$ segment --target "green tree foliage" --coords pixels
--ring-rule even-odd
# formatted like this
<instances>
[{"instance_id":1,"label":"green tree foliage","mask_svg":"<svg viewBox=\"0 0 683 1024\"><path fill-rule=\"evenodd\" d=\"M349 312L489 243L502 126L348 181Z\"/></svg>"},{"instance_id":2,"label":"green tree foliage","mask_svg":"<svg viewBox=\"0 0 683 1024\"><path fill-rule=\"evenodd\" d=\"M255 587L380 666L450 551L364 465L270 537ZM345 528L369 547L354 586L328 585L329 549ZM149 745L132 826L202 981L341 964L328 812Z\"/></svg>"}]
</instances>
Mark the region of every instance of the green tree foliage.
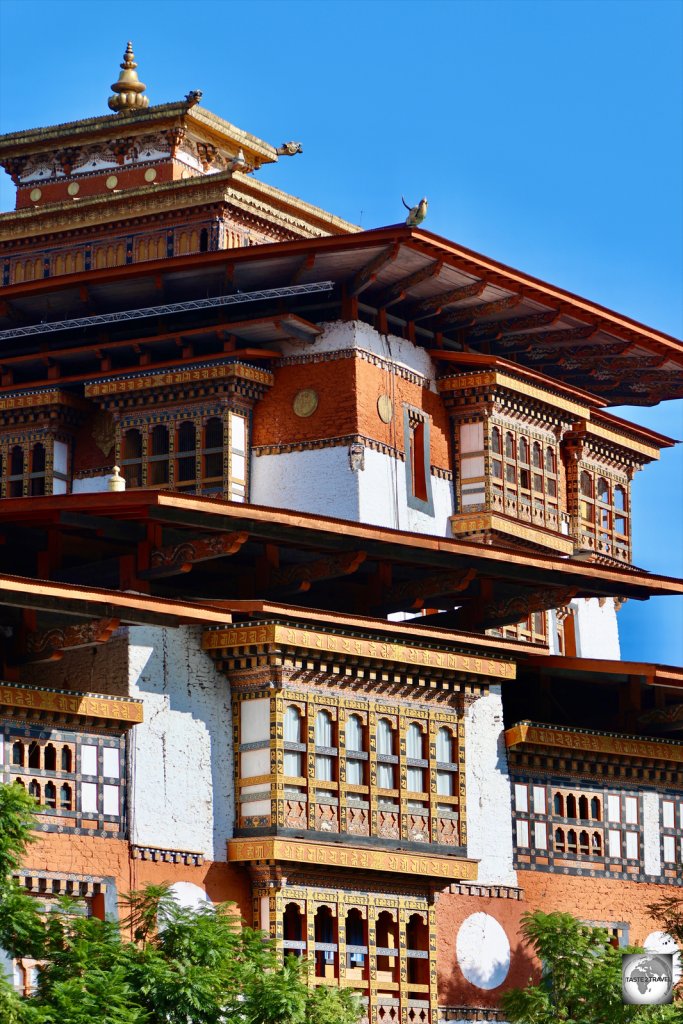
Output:
<instances>
[{"instance_id":1,"label":"green tree foliage","mask_svg":"<svg viewBox=\"0 0 683 1024\"><path fill-rule=\"evenodd\" d=\"M352 992L308 985L308 965L294 957L281 964L271 942L260 932L242 926L231 905L209 906L193 911L178 906L166 886L151 886L127 896L122 924L84 917L75 901L62 900L48 914L18 887L12 876L21 863L35 824L35 805L20 787L0 785L0 944L13 956L31 956L42 961L37 994L21 999L0 976L0 1024L356 1024L361 1015L361 1002Z\"/></svg>"},{"instance_id":2,"label":"green tree foliage","mask_svg":"<svg viewBox=\"0 0 683 1024\"><path fill-rule=\"evenodd\" d=\"M512 1024L636 1024L683 1024L682 1004L654 1007L625 1006L622 1000L622 953L639 951L635 948L615 949L610 935L605 929L584 924L569 914L536 912L524 914L522 925L525 944L531 948L542 965L541 981L537 984L531 981L527 987L510 991L502 996L502 1006Z\"/></svg>"}]
</instances>

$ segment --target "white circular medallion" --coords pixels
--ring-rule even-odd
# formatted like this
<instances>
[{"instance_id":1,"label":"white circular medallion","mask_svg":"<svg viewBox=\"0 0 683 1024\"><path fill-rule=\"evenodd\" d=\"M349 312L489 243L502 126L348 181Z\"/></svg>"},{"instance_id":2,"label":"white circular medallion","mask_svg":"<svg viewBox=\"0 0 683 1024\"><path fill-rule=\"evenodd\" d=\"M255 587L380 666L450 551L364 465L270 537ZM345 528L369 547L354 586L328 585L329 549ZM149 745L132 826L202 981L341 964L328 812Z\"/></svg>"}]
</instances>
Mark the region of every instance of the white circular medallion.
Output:
<instances>
[{"instance_id":1,"label":"white circular medallion","mask_svg":"<svg viewBox=\"0 0 683 1024\"><path fill-rule=\"evenodd\" d=\"M501 985L507 976L510 964L510 945L505 931L495 918L483 912L477 912L467 917L460 926L456 940L456 957L463 975L470 983L483 990L491 990Z\"/></svg>"},{"instance_id":2,"label":"white circular medallion","mask_svg":"<svg viewBox=\"0 0 683 1024\"><path fill-rule=\"evenodd\" d=\"M144 173L144 178L147 183L152 182L156 179L157 175L156 169L152 168L148 168Z\"/></svg>"},{"instance_id":3,"label":"white circular medallion","mask_svg":"<svg viewBox=\"0 0 683 1024\"><path fill-rule=\"evenodd\" d=\"M111 190L115 189L118 183L117 175L111 175L107 177L105 184L107 188Z\"/></svg>"},{"instance_id":4,"label":"white circular medallion","mask_svg":"<svg viewBox=\"0 0 683 1024\"><path fill-rule=\"evenodd\" d=\"M80 189L80 186L78 182L70 182L67 187L67 191L70 196L74 196L77 195Z\"/></svg>"},{"instance_id":5,"label":"white circular medallion","mask_svg":"<svg viewBox=\"0 0 683 1024\"><path fill-rule=\"evenodd\" d=\"M42 196L42 192L40 188L33 188L30 193L30 197L31 201L36 202L40 200Z\"/></svg>"}]
</instances>

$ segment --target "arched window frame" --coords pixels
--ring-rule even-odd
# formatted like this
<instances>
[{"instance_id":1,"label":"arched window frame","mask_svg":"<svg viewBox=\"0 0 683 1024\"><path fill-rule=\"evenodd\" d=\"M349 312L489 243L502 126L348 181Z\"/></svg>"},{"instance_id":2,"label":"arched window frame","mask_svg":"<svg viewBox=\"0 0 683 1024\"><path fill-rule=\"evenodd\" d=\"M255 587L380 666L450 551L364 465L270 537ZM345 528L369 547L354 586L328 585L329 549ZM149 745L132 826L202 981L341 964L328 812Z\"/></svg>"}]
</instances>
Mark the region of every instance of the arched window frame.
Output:
<instances>
[{"instance_id":1,"label":"arched window frame","mask_svg":"<svg viewBox=\"0 0 683 1024\"><path fill-rule=\"evenodd\" d=\"M285 776L302 778L302 753L303 749L302 734L304 719L300 708L292 704L288 704L285 709L284 716L284 763L283 768Z\"/></svg>"},{"instance_id":2,"label":"arched window frame","mask_svg":"<svg viewBox=\"0 0 683 1024\"><path fill-rule=\"evenodd\" d=\"M331 782L335 781L335 776L337 749L334 743L334 720L331 712L326 709L317 709L314 728L315 750L315 777L317 781Z\"/></svg>"}]
</instances>

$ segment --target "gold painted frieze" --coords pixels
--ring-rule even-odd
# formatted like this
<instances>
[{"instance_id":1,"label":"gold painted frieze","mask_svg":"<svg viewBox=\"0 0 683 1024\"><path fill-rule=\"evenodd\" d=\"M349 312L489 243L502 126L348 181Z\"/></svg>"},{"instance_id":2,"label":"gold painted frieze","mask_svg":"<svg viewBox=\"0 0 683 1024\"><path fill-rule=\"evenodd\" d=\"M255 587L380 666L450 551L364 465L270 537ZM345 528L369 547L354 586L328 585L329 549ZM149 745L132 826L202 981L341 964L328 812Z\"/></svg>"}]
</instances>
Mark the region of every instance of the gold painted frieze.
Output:
<instances>
[{"instance_id":1,"label":"gold painted frieze","mask_svg":"<svg viewBox=\"0 0 683 1024\"><path fill-rule=\"evenodd\" d=\"M271 623L262 625L209 630L203 634L202 649L211 651L272 644L312 651L319 655L344 656L410 665L420 668L479 675L505 679L515 679L516 663L496 660L486 657L459 653L453 650L429 648L381 639L372 639L310 630Z\"/></svg>"}]
</instances>

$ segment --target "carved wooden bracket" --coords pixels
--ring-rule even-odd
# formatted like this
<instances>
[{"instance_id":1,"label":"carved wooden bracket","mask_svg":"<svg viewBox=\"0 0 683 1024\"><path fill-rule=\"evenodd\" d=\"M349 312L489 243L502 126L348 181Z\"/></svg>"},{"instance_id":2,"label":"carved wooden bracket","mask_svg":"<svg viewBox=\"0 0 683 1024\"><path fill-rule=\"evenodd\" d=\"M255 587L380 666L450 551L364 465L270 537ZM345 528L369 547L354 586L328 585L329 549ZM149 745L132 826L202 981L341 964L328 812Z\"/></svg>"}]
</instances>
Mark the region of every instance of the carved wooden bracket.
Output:
<instances>
[{"instance_id":1,"label":"carved wooden bracket","mask_svg":"<svg viewBox=\"0 0 683 1024\"><path fill-rule=\"evenodd\" d=\"M364 551L357 551L315 560L299 565L291 566L286 569L273 571L271 578L271 584L273 588L281 592L304 592L309 591L313 583L342 577L353 574L365 560L367 556Z\"/></svg>"},{"instance_id":2,"label":"carved wooden bracket","mask_svg":"<svg viewBox=\"0 0 683 1024\"><path fill-rule=\"evenodd\" d=\"M25 642L26 655L18 659L19 663L40 662L54 660L57 653L106 643L120 623L119 618L104 618L96 620L27 634Z\"/></svg>"},{"instance_id":3,"label":"carved wooden bracket","mask_svg":"<svg viewBox=\"0 0 683 1024\"><path fill-rule=\"evenodd\" d=\"M477 572L475 568L471 568L433 575L419 581L408 581L397 584L388 589L381 599L381 606L390 609L422 609L428 599L459 593L467 589L470 583L475 579Z\"/></svg>"},{"instance_id":4,"label":"carved wooden bracket","mask_svg":"<svg viewBox=\"0 0 683 1024\"><path fill-rule=\"evenodd\" d=\"M230 556L238 552L249 536L248 532L231 532L200 537L174 545L170 545L152 550L150 559L151 567L137 573L141 579L156 579L189 572L194 564L219 558Z\"/></svg>"}]
</instances>

